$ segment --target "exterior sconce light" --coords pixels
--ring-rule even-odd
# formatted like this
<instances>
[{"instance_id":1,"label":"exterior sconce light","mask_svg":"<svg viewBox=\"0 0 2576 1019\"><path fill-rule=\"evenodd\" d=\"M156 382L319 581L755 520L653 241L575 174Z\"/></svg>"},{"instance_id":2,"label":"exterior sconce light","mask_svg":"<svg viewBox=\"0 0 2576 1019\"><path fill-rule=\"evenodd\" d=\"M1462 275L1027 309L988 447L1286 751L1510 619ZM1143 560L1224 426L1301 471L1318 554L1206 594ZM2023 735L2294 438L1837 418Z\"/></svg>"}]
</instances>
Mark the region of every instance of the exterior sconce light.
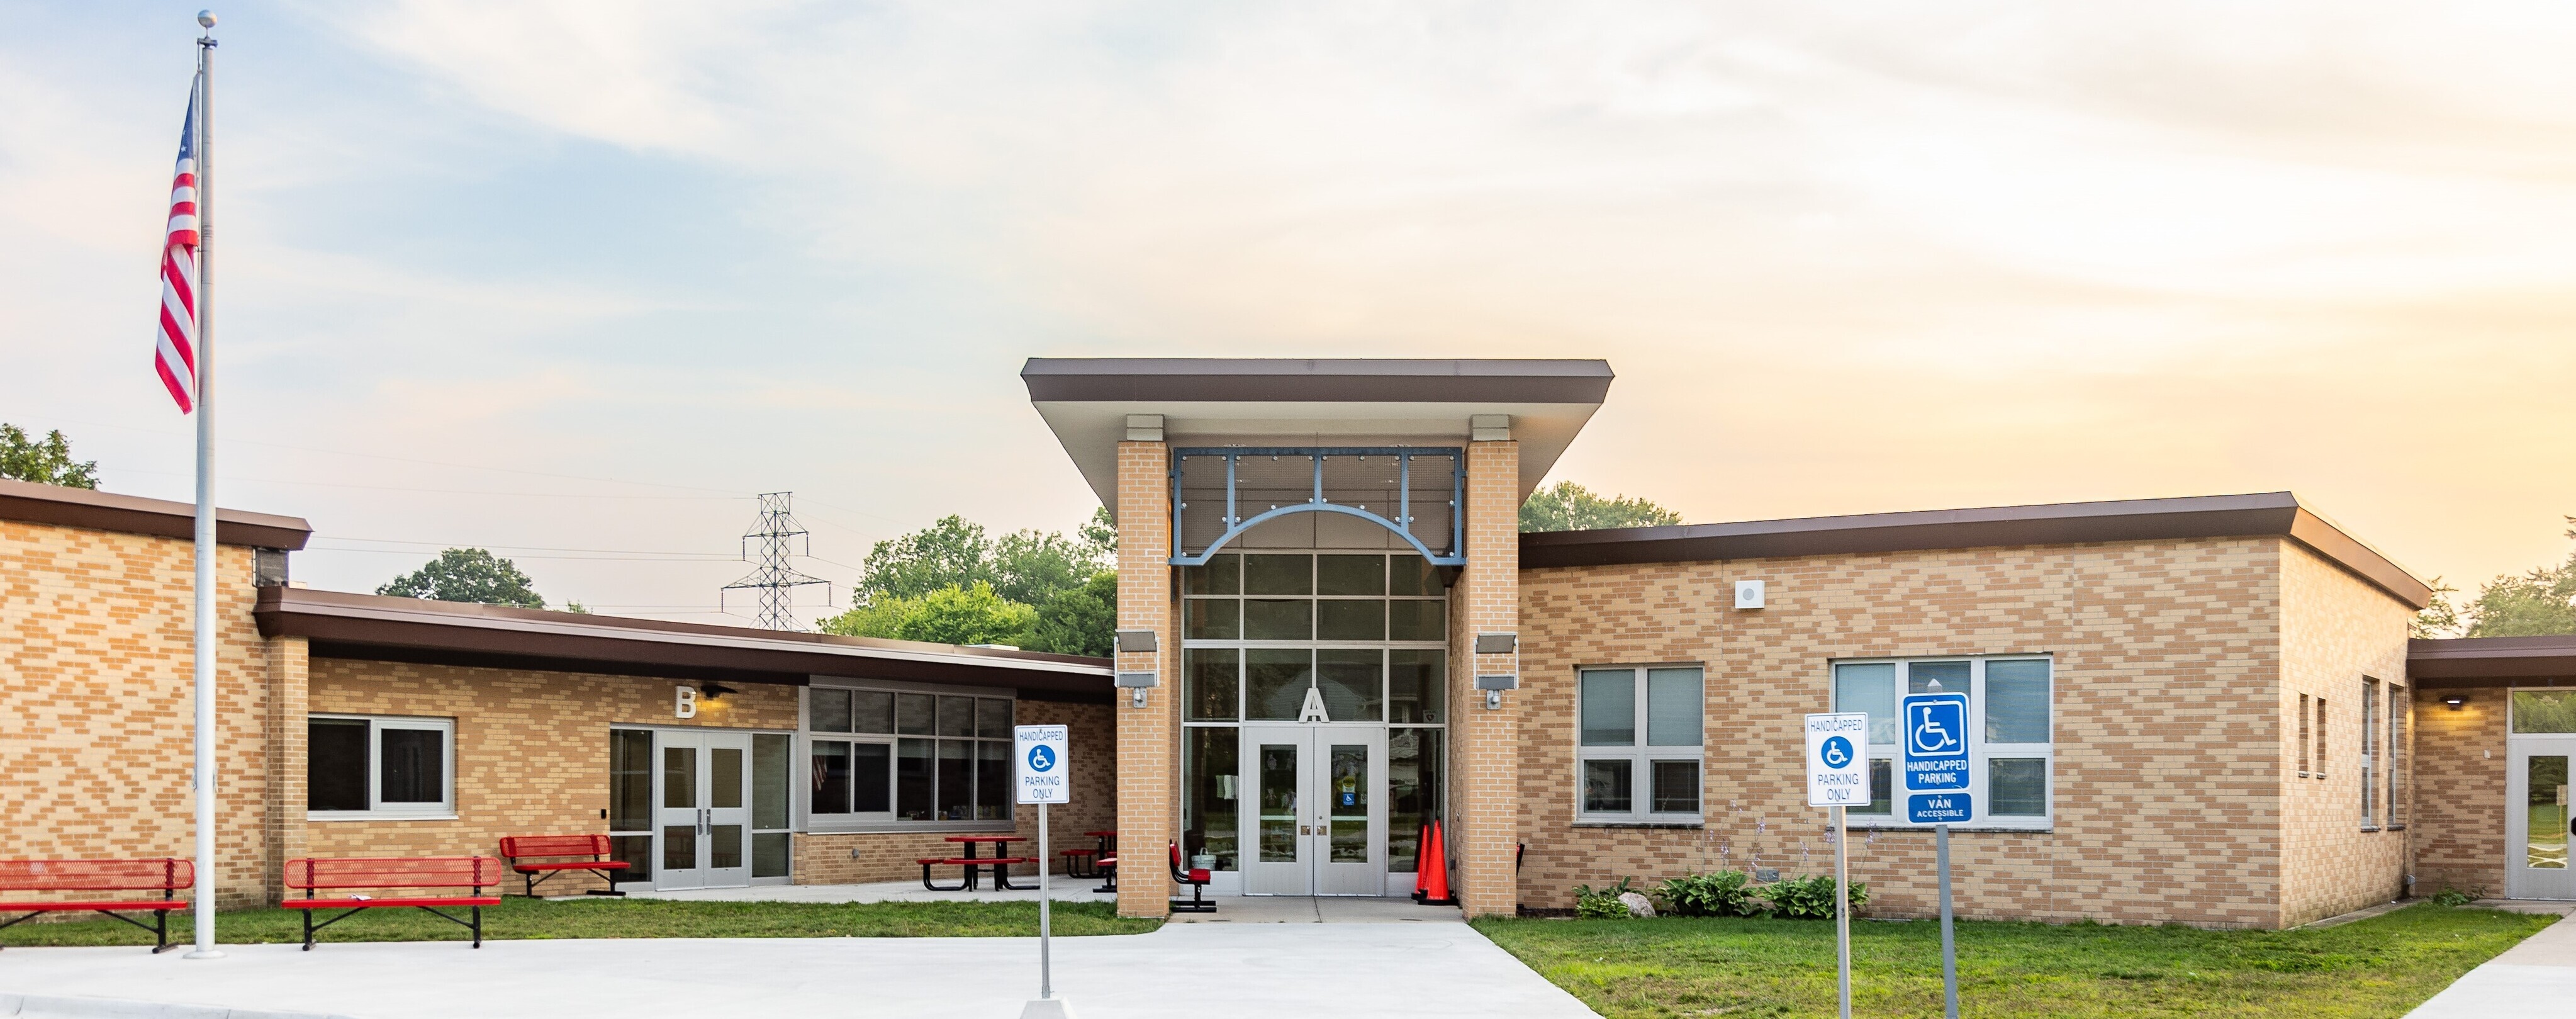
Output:
<instances>
[{"instance_id":1,"label":"exterior sconce light","mask_svg":"<svg viewBox=\"0 0 2576 1019\"><path fill-rule=\"evenodd\" d=\"M1146 707L1148 700L1148 690L1159 685L1159 672L1118 672L1115 677L1115 687L1132 691L1131 706L1140 709Z\"/></svg>"},{"instance_id":2,"label":"exterior sconce light","mask_svg":"<svg viewBox=\"0 0 2576 1019\"><path fill-rule=\"evenodd\" d=\"M698 689L700 697L703 701L713 702L726 695L736 692L736 690L718 683L709 682L701 684Z\"/></svg>"},{"instance_id":3,"label":"exterior sconce light","mask_svg":"<svg viewBox=\"0 0 2576 1019\"><path fill-rule=\"evenodd\" d=\"M2465 704L2469 698L2464 694L2454 693L2445 695L2441 698L2442 702L2451 710L2455 711L2462 710Z\"/></svg>"},{"instance_id":4,"label":"exterior sconce light","mask_svg":"<svg viewBox=\"0 0 2576 1019\"><path fill-rule=\"evenodd\" d=\"M1157 632L1152 630L1121 630L1116 632L1116 652L1152 653L1159 650Z\"/></svg>"},{"instance_id":5,"label":"exterior sconce light","mask_svg":"<svg viewBox=\"0 0 2576 1019\"><path fill-rule=\"evenodd\" d=\"M1485 705L1488 710L1500 709L1502 691L1518 689L1518 675L1478 675L1476 679L1476 688L1485 693Z\"/></svg>"}]
</instances>

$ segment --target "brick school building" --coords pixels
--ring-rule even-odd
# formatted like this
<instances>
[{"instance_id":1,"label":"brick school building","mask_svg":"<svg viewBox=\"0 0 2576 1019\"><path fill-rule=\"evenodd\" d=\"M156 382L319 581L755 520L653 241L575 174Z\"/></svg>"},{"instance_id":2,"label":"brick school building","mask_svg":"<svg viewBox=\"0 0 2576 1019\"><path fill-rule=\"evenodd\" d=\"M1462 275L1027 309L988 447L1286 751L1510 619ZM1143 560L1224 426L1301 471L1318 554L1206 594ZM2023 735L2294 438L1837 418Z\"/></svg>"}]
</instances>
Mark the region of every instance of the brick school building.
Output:
<instances>
[{"instance_id":1,"label":"brick school building","mask_svg":"<svg viewBox=\"0 0 2576 1019\"><path fill-rule=\"evenodd\" d=\"M2567 760L2576 754L2576 638L2408 641L2425 584L2286 492L1518 535L1516 511L1608 396L1612 371L1599 361L1032 360L1022 374L1039 421L1119 522L1119 654L1108 660L421 601L296 587L289 564L311 529L294 517L222 516L222 899L273 900L280 861L299 855L491 853L501 835L597 831L655 887L906 880L955 833L1034 833L1004 790L1010 725L1061 721L1072 728L1076 789L1057 831L1115 830L1124 856L1120 911L1159 915L1175 890L1159 864L1173 843L1227 895L1403 895L1415 887L1424 824L1442 824L1451 879L1471 915L1570 907L1573 886L1725 868L1798 874L1831 868L1825 813L1804 806L1799 722L1810 711L1869 712L1874 803L1852 813L1852 867L1882 915L1928 912L1930 833L1900 825L1888 781L1897 698L1938 685L1968 694L1983 817L1952 839L1961 913L1970 916L2279 928L2442 887L2576 900L2567 869ZM189 506L0 481L0 689L14 706L0 786L18 857L187 855Z\"/></svg>"}]
</instances>

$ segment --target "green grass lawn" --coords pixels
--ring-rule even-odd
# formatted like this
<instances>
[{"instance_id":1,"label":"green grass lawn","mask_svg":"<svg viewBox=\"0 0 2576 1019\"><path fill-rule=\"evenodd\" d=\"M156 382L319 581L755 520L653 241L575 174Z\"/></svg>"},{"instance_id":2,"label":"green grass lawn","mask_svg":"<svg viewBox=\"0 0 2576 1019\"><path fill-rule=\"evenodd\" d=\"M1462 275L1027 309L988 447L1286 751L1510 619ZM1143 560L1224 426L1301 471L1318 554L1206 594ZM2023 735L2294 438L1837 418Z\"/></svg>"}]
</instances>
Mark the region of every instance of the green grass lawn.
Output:
<instances>
[{"instance_id":1,"label":"green grass lawn","mask_svg":"<svg viewBox=\"0 0 2576 1019\"><path fill-rule=\"evenodd\" d=\"M2399 1017L2474 967L2547 925L2552 917L2426 904L2327 929L2273 932L1967 921L1956 925L1963 1016L2230 1016ZM1833 1016L1836 1010L1835 933L1830 921L1659 918L1642 920L1481 919L1474 926L1533 968L1607 1017L1725 1016L1730 1017ZM1892 923L1861 920L1853 924L1855 1015L1942 1016L1938 921Z\"/></svg>"},{"instance_id":2,"label":"green grass lawn","mask_svg":"<svg viewBox=\"0 0 2576 1019\"><path fill-rule=\"evenodd\" d=\"M1035 936L1039 911L1035 902L917 902L838 904L686 901L605 898L556 902L513 896L483 911L486 940L595 938L914 937L988 937ZM378 908L353 916L320 932L322 942L391 941L464 941L471 932L417 909ZM151 934L92 913L86 921L30 922L0 932L0 946L151 945ZM301 943L301 913L282 909L227 911L218 915L218 940L225 943ZM1161 921L1117 918L1113 903L1056 903L1052 910L1052 932L1059 936L1136 934L1155 929ZM173 941L189 940L192 917L182 911L169 918Z\"/></svg>"}]
</instances>

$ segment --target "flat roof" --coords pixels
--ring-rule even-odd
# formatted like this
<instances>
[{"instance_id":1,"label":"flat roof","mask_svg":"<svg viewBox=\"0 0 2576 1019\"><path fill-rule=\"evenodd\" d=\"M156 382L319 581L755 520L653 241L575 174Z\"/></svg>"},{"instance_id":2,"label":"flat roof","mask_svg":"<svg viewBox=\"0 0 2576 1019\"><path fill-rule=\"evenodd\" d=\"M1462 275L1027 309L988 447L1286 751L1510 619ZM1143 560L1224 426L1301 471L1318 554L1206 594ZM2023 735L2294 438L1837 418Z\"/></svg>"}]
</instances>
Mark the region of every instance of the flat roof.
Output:
<instances>
[{"instance_id":1,"label":"flat roof","mask_svg":"<svg viewBox=\"0 0 2576 1019\"><path fill-rule=\"evenodd\" d=\"M1117 506L1116 446L1125 437L1127 415L1161 415L1166 439L1173 444L1268 438L1271 445L1466 444L1472 415L1508 414L1520 451L1521 494L1533 491L1604 400L1615 375L1606 361L1594 359L1399 359L1031 358L1020 373L1033 404L1105 506Z\"/></svg>"},{"instance_id":2,"label":"flat roof","mask_svg":"<svg viewBox=\"0 0 2576 1019\"><path fill-rule=\"evenodd\" d=\"M800 684L815 675L1015 688L1033 699L1107 701L1112 688L1111 660L1057 654L630 618L287 587L266 587L259 591L254 615L261 635L307 637L314 657L412 662L671 678Z\"/></svg>"},{"instance_id":3,"label":"flat roof","mask_svg":"<svg viewBox=\"0 0 2576 1019\"><path fill-rule=\"evenodd\" d=\"M194 539L195 504L0 478L0 519L183 539ZM303 518L217 508L217 541L222 544L293 550L303 549L313 529Z\"/></svg>"},{"instance_id":4,"label":"flat roof","mask_svg":"<svg viewBox=\"0 0 2576 1019\"><path fill-rule=\"evenodd\" d=\"M2565 685L2576 683L2576 635L2435 639L2411 639L2408 651L2408 676L2413 679L2442 681L2418 686ZM2556 682L2529 682L2548 679Z\"/></svg>"},{"instance_id":5,"label":"flat roof","mask_svg":"<svg viewBox=\"0 0 2576 1019\"><path fill-rule=\"evenodd\" d=\"M2267 493L1918 511L1711 524L1522 534L1519 561L1523 568L1744 559L2011 546L2255 536L2289 537L2403 602L2420 609L2430 603L2431 587L2300 502L2292 492Z\"/></svg>"}]
</instances>

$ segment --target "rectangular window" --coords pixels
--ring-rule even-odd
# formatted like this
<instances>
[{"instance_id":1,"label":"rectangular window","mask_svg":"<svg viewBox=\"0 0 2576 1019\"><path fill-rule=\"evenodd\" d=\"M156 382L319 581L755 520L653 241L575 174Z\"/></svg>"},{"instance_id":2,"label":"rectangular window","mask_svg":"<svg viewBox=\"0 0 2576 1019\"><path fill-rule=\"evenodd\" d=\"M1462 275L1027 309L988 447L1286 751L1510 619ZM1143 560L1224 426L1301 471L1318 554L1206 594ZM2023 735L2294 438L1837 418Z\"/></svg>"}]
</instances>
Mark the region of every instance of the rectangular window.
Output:
<instances>
[{"instance_id":1,"label":"rectangular window","mask_svg":"<svg viewBox=\"0 0 2576 1019\"><path fill-rule=\"evenodd\" d=\"M2328 750L2327 727L2328 710L2326 698L2320 696L2315 699L2313 728L2314 736L2311 777L2323 780L2327 774Z\"/></svg>"},{"instance_id":2,"label":"rectangular window","mask_svg":"<svg viewBox=\"0 0 2576 1019\"><path fill-rule=\"evenodd\" d=\"M1934 692L1964 693L1969 701L1970 755L1983 764L1984 786L1970 791L1979 806L1977 828L2040 829L2050 826L2053 759L2053 660L2044 657L1997 656L1992 657L1834 662L1831 673L1834 711L1866 713L1870 717L1869 764L1871 803L1847 811L1855 823L1867 825L1892 820L1906 794L1895 786L1895 763L1902 753L1897 743L1897 710L1901 696Z\"/></svg>"},{"instance_id":3,"label":"rectangular window","mask_svg":"<svg viewBox=\"0 0 2576 1019\"><path fill-rule=\"evenodd\" d=\"M308 720L308 817L321 820L396 817L449 817L454 815L453 776L455 721L450 719L333 715L312 715Z\"/></svg>"},{"instance_id":4,"label":"rectangular window","mask_svg":"<svg viewBox=\"0 0 2576 1019\"><path fill-rule=\"evenodd\" d=\"M1703 670L1695 666L1582 669L1578 674L1579 820L1594 823L1697 823L1702 817Z\"/></svg>"},{"instance_id":5,"label":"rectangular window","mask_svg":"<svg viewBox=\"0 0 2576 1019\"><path fill-rule=\"evenodd\" d=\"M652 879L651 828L651 732L643 730L612 729L609 825L611 856L630 865L614 881L648 881Z\"/></svg>"},{"instance_id":6,"label":"rectangular window","mask_svg":"<svg viewBox=\"0 0 2576 1019\"><path fill-rule=\"evenodd\" d=\"M2359 805L2362 830L2374 830L2378 828L2374 758L2377 736L2376 717L2379 683L2375 678L2364 677L2360 705L2360 735L2357 741L2359 778Z\"/></svg>"},{"instance_id":7,"label":"rectangular window","mask_svg":"<svg viewBox=\"0 0 2576 1019\"><path fill-rule=\"evenodd\" d=\"M2311 744L2310 713L2310 696L2302 693L2298 700L2298 717L2297 722L2298 744L2297 775L2303 779L2310 774L2311 766L2310 754Z\"/></svg>"},{"instance_id":8,"label":"rectangular window","mask_svg":"<svg viewBox=\"0 0 2576 1019\"><path fill-rule=\"evenodd\" d=\"M809 820L825 831L876 830L918 822L952 825L959 822L1008 823L1012 813L1008 763L1015 704L1011 698L822 687L808 688L807 731L803 737L809 773L801 787Z\"/></svg>"},{"instance_id":9,"label":"rectangular window","mask_svg":"<svg viewBox=\"0 0 2576 1019\"><path fill-rule=\"evenodd\" d=\"M2407 824L2409 764L2409 732L2412 704L2403 686L2391 685L2388 689L2388 737L2385 754L2389 789L2387 806L2388 826L2392 829L2403 829Z\"/></svg>"}]
</instances>

